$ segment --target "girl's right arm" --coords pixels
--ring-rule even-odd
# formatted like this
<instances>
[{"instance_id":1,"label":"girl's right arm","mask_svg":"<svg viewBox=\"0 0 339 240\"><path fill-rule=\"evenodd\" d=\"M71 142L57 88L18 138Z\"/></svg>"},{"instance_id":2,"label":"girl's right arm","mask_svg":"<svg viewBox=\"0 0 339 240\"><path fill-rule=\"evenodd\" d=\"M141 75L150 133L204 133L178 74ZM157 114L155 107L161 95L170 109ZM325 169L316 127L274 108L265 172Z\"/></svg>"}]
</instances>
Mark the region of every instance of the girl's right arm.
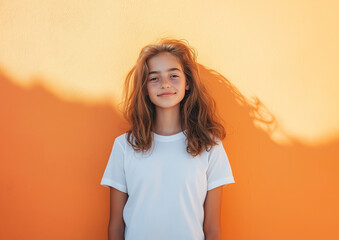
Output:
<instances>
[{"instance_id":1,"label":"girl's right arm","mask_svg":"<svg viewBox=\"0 0 339 240\"><path fill-rule=\"evenodd\" d=\"M123 209L126 203L128 198L128 194L120 191L112 187L110 187L110 216L108 228L108 240L124 240L125 222L124 224L123 215Z\"/></svg>"}]
</instances>

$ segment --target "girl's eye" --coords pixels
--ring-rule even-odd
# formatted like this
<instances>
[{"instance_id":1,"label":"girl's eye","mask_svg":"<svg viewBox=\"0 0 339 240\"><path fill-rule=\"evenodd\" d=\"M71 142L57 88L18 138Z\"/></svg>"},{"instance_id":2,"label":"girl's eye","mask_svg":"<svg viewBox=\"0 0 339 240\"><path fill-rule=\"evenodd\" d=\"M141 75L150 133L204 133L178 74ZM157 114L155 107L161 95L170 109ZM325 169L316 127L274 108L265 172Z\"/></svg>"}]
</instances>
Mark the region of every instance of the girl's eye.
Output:
<instances>
[{"instance_id":1,"label":"girl's eye","mask_svg":"<svg viewBox=\"0 0 339 240\"><path fill-rule=\"evenodd\" d=\"M158 79L159 78L153 77L155 78L150 78L150 81L154 81ZM177 75L171 75L171 77L176 78L180 76Z\"/></svg>"}]
</instances>

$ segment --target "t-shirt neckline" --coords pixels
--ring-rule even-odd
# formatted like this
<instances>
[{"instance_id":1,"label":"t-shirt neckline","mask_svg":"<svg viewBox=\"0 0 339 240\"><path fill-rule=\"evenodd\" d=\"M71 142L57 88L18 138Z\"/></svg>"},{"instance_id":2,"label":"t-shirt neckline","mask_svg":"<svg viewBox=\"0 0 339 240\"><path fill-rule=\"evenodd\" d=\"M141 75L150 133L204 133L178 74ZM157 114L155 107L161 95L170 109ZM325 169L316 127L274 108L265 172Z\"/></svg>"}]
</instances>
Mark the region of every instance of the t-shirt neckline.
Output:
<instances>
[{"instance_id":1,"label":"t-shirt neckline","mask_svg":"<svg viewBox=\"0 0 339 240\"><path fill-rule=\"evenodd\" d=\"M182 131L176 134L170 135L162 135L156 134L155 132L151 132L154 134L154 140L164 142L169 142L184 138L185 136L184 131L186 130Z\"/></svg>"}]
</instances>

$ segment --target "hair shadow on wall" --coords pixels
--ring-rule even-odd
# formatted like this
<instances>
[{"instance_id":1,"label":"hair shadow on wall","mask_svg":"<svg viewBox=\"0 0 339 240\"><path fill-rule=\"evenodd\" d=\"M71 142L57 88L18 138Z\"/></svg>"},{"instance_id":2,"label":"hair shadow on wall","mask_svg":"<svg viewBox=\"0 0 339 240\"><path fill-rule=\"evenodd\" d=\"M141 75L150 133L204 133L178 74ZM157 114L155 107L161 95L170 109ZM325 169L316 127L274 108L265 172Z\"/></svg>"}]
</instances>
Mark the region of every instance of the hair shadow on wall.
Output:
<instances>
[{"instance_id":1,"label":"hair shadow on wall","mask_svg":"<svg viewBox=\"0 0 339 240\"><path fill-rule=\"evenodd\" d=\"M37 84L29 88L23 88L16 85L13 80L4 70L0 70L0 85L1 93L0 110L1 146L0 157L2 164L0 171L2 190L1 204L6 207L1 214L6 221L2 221L3 229L0 233L1 239L91 239L105 239L109 212L109 191L99 184L115 138L127 129L127 125L116 109L108 103L89 105L79 102L71 102L60 99L41 85ZM261 239L277 239L277 231L283 239L292 236L314 239L319 236L326 237L335 235L333 228L339 211L337 205L339 194L333 194L338 183L335 170L338 166L337 160L339 145L338 141L322 146L309 147L290 137L291 145L281 145L271 140L269 131L274 131L277 122L258 99L251 102L247 99L223 76L212 70L200 65L201 76L216 102L219 111L226 125L227 134L224 145L230 160L236 183L225 188L222 218L223 230L232 239L252 239L256 236ZM269 127L265 131L255 125L254 121L258 121ZM17 232L18 222L24 223ZM235 229L247 229L239 232ZM311 230L305 231L306 226Z\"/></svg>"},{"instance_id":2,"label":"hair shadow on wall","mask_svg":"<svg viewBox=\"0 0 339 240\"><path fill-rule=\"evenodd\" d=\"M242 231L228 238L247 239L252 239L256 236L261 239L277 239L276 233L279 232L281 239L290 238L291 233L295 237L313 239L318 239L326 235L329 239L339 234L334 227L339 210L336 203L339 199L339 191L333 192L339 182L336 174L339 164L336 159L339 154L339 140L323 145L312 147L306 145L300 140L289 135L283 131L274 115L267 108L258 97L248 99L225 77L214 70L199 64L200 75L211 95L216 101L219 112L224 122L227 134L223 142L234 172L235 183L225 187L231 190L225 192L226 198L233 202L224 205L223 220L229 226L224 230L231 232L235 228L234 219L238 223L242 222L248 231ZM280 144L272 140L272 135L278 133L285 143ZM306 231L309 227L313 230ZM236 192L237 196L233 197Z\"/></svg>"}]
</instances>

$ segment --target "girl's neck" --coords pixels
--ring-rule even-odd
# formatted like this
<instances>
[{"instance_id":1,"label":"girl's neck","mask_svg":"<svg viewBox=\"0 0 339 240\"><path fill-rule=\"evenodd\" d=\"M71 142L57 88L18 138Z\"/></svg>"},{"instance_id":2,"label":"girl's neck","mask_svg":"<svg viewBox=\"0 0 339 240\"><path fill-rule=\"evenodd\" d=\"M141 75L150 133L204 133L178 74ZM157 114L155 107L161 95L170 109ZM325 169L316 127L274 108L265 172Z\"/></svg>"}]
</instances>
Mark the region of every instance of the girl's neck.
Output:
<instances>
[{"instance_id":1,"label":"girl's neck","mask_svg":"<svg viewBox=\"0 0 339 240\"><path fill-rule=\"evenodd\" d=\"M156 108L156 114L155 123L153 131L157 134L162 135L171 135L176 134L182 131L180 123L180 112L179 105L176 106L178 107L168 108Z\"/></svg>"}]
</instances>

